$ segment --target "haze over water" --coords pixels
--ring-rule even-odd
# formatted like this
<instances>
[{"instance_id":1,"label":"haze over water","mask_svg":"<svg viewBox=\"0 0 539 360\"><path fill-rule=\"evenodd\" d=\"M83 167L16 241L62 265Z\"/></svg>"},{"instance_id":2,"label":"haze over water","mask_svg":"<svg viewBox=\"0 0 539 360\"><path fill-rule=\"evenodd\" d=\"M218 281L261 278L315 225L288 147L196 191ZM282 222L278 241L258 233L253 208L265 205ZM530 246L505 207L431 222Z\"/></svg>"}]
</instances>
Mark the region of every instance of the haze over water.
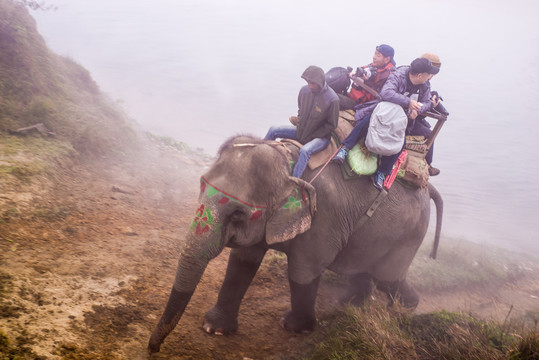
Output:
<instances>
[{"instance_id":1,"label":"haze over water","mask_svg":"<svg viewBox=\"0 0 539 360\"><path fill-rule=\"evenodd\" d=\"M374 4L351 1L275 1L159 0L58 0L51 3L58 6L58 11L32 12L40 32L53 51L72 58L88 69L103 91L122 104L127 113L147 130L174 138L213 155L224 140L237 133L249 133L263 137L271 124L288 124L288 117L297 112L297 93L304 82L299 76L311 63L327 70L335 66L361 66L370 62L376 45L387 43L395 48L397 65L405 65L425 52L434 52L442 58L442 70L431 82L432 88L439 91L451 114L436 141L433 165L441 169L441 175L430 180L443 195L445 208L443 234L480 243L497 245L539 256L539 198L537 148L539 136L539 77L536 62L539 57L539 28L536 24L539 3L533 0L485 1L391 0Z\"/></svg>"}]
</instances>

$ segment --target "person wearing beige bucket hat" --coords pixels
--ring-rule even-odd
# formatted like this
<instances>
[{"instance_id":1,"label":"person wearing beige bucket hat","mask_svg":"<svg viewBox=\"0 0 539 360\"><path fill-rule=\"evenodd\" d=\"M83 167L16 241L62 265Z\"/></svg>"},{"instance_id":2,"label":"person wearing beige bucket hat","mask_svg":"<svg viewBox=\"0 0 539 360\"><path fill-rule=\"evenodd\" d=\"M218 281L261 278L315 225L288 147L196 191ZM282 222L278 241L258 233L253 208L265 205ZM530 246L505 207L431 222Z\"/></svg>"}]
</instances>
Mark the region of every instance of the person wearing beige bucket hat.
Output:
<instances>
[{"instance_id":1,"label":"person wearing beige bucket hat","mask_svg":"<svg viewBox=\"0 0 539 360\"><path fill-rule=\"evenodd\" d=\"M431 133L431 124L427 122L424 116L418 116L413 122L411 127L408 128L407 135L429 137ZM431 103L432 109L436 110L445 115L449 114L440 102L441 98L436 91L431 91ZM429 166L429 176L435 176L441 173L438 168L432 166L434 143L427 153L425 160ZM420 56L420 58L428 59L435 68L440 69L442 64L439 56L433 53L425 53Z\"/></svg>"},{"instance_id":2,"label":"person wearing beige bucket hat","mask_svg":"<svg viewBox=\"0 0 539 360\"><path fill-rule=\"evenodd\" d=\"M432 65L438 68L439 70L441 67L441 61L438 55L431 53L425 53L421 55L420 58L425 58L431 61Z\"/></svg>"}]
</instances>

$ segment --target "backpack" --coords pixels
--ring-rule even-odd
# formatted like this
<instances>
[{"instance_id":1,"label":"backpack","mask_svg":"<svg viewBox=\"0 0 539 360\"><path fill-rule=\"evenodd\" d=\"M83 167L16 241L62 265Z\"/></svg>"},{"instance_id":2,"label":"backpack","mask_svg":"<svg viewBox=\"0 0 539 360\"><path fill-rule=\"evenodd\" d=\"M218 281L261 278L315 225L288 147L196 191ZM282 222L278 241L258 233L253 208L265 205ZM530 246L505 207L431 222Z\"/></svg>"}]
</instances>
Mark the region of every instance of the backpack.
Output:
<instances>
[{"instance_id":1,"label":"backpack","mask_svg":"<svg viewBox=\"0 0 539 360\"><path fill-rule=\"evenodd\" d=\"M401 106L390 102L381 101L375 108L371 116L368 130L365 142L367 149L375 154L389 156L397 153L403 148L406 126L407 128L408 118Z\"/></svg>"},{"instance_id":2,"label":"backpack","mask_svg":"<svg viewBox=\"0 0 539 360\"><path fill-rule=\"evenodd\" d=\"M427 149L426 140L421 136L406 136L406 147L407 155L403 165L400 170L397 176L403 180L418 187L423 188L427 186L429 178L428 165L425 159L428 150Z\"/></svg>"},{"instance_id":3,"label":"backpack","mask_svg":"<svg viewBox=\"0 0 539 360\"><path fill-rule=\"evenodd\" d=\"M325 74L326 82L337 94L347 95L347 92L351 82L349 75L350 71L346 68L342 67L333 67Z\"/></svg>"}]
</instances>

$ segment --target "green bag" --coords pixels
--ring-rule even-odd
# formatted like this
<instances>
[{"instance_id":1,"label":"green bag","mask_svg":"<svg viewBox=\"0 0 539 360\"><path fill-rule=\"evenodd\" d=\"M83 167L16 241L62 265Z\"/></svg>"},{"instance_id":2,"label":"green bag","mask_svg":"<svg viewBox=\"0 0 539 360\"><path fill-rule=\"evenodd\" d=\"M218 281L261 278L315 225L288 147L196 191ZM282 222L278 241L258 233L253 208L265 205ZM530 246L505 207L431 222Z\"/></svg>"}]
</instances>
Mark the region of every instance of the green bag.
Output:
<instances>
[{"instance_id":1,"label":"green bag","mask_svg":"<svg viewBox=\"0 0 539 360\"><path fill-rule=\"evenodd\" d=\"M377 169L378 165L378 155L371 152L360 142L353 147L348 153L347 159L348 163L354 172L359 175L369 175L374 174Z\"/></svg>"}]
</instances>

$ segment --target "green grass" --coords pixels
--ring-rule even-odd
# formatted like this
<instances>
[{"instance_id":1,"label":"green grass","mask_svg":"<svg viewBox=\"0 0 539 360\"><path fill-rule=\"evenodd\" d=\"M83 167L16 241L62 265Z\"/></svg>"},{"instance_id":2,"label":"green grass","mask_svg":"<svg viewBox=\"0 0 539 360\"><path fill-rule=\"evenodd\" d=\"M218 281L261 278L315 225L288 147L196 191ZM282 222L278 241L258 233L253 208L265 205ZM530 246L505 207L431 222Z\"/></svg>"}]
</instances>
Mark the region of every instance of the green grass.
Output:
<instances>
[{"instance_id":1,"label":"green grass","mask_svg":"<svg viewBox=\"0 0 539 360\"><path fill-rule=\"evenodd\" d=\"M308 359L329 359L333 360L356 359L427 359L539 359L539 347L537 329L532 330L514 325L501 325L491 322L476 319L466 314L443 311L426 314L416 315L395 308L387 309L373 302L362 309L348 307L331 315L318 337L322 340L303 358Z\"/></svg>"},{"instance_id":2,"label":"green grass","mask_svg":"<svg viewBox=\"0 0 539 360\"><path fill-rule=\"evenodd\" d=\"M418 252L410 268L408 278L419 291L426 292L450 291L454 289L479 286L484 286L500 284L526 275L539 274L539 260L533 257L490 246L485 246L461 240L443 238L438 253L436 261L429 258L431 244L425 242Z\"/></svg>"},{"instance_id":3,"label":"green grass","mask_svg":"<svg viewBox=\"0 0 539 360\"><path fill-rule=\"evenodd\" d=\"M7 176L11 176L23 183L28 184L34 176L45 173L52 167L56 165L56 160L75 155L75 151L69 142L38 136L40 135L22 137L0 134L0 179L4 178L4 182Z\"/></svg>"},{"instance_id":4,"label":"green grass","mask_svg":"<svg viewBox=\"0 0 539 360\"><path fill-rule=\"evenodd\" d=\"M72 209L66 206L62 206L58 207L54 206L56 207L40 208L34 209L32 214L34 218L41 218L41 219L53 221L53 220L64 219L72 213Z\"/></svg>"},{"instance_id":5,"label":"green grass","mask_svg":"<svg viewBox=\"0 0 539 360\"><path fill-rule=\"evenodd\" d=\"M22 155L45 156L55 157L69 155L73 154L74 149L69 142L56 139L39 136L40 135L32 136L33 135L22 137L4 134L0 134L0 156L5 157L15 157L20 154Z\"/></svg>"},{"instance_id":6,"label":"green grass","mask_svg":"<svg viewBox=\"0 0 539 360\"><path fill-rule=\"evenodd\" d=\"M25 360L29 359L36 360L46 360L46 358L38 355L31 349L29 345L33 342L28 336L25 332L14 339L9 337L8 335L1 331L0 332L0 360Z\"/></svg>"},{"instance_id":7,"label":"green grass","mask_svg":"<svg viewBox=\"0 0 539 360\"><path fill-rule=\"evenodd\" d=\"M310 354L304 358L308 359L332 360L359 359L371 360L384 359L398 359L413 358L415 351L412 344L404 337L395 317L378 305L371 305L364 311L348 306L344 310L336 312L322 323L326 325L319 336L322 341L318 343ZM401 356L408 354L412 357Z\"/></svg>"}]
</instances>

